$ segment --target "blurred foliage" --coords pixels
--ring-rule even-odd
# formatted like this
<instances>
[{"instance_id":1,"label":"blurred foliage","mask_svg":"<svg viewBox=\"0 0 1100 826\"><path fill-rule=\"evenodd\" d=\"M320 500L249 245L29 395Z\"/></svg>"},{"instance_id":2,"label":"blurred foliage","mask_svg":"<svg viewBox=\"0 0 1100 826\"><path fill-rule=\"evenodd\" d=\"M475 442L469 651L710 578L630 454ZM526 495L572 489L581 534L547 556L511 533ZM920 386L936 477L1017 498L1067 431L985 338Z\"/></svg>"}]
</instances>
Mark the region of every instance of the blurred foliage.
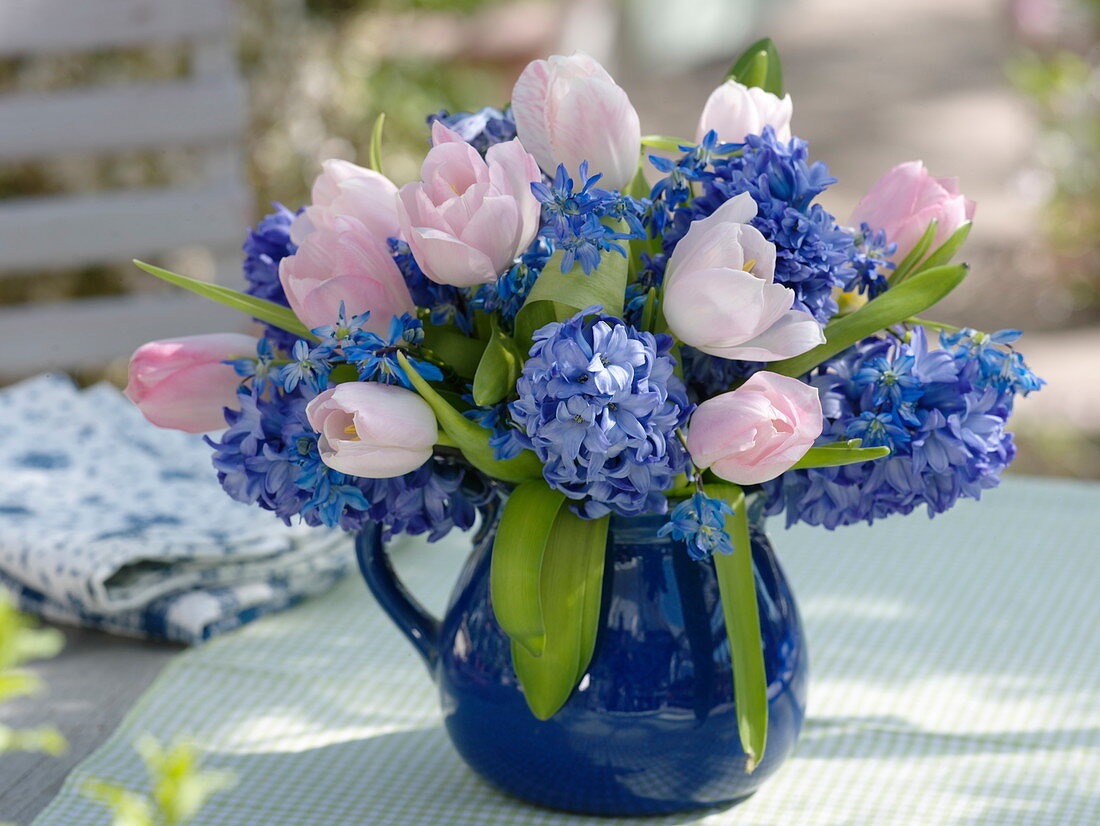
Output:
<instances>
[{"instance_id":1,"label":"blurred foliage","mask_svg":"<svg viewBox=\"0 0 1100 826\"><path fill-rule=\"evenodd\" d=\"M374 11L443 11L464 14L472 13L502 0L305 0L306 10L315 15L332 17L350 13L364 13Z\"/></svg>"},{"instance_id":2,"label":"blurred foliage","mask_svg":"<svg viewBox=\"0 0 1100 826\"><path fill-rule=\"evenodd\" d=\"M1072 292L1074 303L1094 315L1100 308L1100 0L1048 0L1028 6L1029 16L1017 14L1018 33L1026 45L1020 56L1008 65L1008 74L1015 87L1029 99L1039 119L1040 134L1034 155L1040 188L1045 200L1042 216L1044 233L1057 260L1054 268L1060 281Z\"/></svg>"},{"instance_id":3,"label":"blurred foliage","mask_svg":"<svg viewBox=\"0 0 1100 826\"><path fill-rule=\"evenodd\" d=\"M61 633L51 629L38 629L31 618L17 611L7 599L0 595L0 703L19 697L32 695L42 691L41 681L34 675L19 667L30 661L55 656L64 645ZM59 755L68 748L65 739L55 727L43 727L32 729L13 729L0 724L0 753L19 751L31 751Z\"/></svg>"},{"instance_id":4,"label":"blurred foliage","mask_svg":"<svg viewBox=\"0 0 1100 826\"><path fill-rule=\"evenodd\" d=\"M197 750L190 743L182 742L164 749L153 737L145 736L137 743L136 748L146 766L152 787L152 795L135 792L118 785L95 779L86 780L81 790L84 795L105 805L113 814L113 826L175 826L189 822L202 808L213 794L235 786L235 779L230 772L205 770L200 767Z\"/></svg>"}]
</instances>

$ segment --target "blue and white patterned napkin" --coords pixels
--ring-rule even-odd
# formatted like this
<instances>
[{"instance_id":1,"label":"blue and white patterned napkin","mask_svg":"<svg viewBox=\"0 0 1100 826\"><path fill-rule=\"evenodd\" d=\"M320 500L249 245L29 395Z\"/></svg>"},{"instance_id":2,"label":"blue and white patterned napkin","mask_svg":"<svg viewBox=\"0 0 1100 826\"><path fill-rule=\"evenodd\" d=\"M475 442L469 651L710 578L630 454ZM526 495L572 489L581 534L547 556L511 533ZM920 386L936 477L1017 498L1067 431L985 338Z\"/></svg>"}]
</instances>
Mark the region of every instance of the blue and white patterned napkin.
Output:
<instances>
[{"instance_id":1,"label":"blue and white patterned napkin","mask_svg":"<svg viewBox=\"0 0 1100 826\"><path fill-rule=\"evenodd\" d=\"M208 448L198 436L155 428L113 387L103 384L81 392L65 377L42 376L0 391L0 584L15 593L21 608L59 622L84 625L114 632L193 643L332 587L351 567L350 540L343 533L299 525L287 527L273 515L229 499L216 482Z\"/></svg>"}]
</instances>

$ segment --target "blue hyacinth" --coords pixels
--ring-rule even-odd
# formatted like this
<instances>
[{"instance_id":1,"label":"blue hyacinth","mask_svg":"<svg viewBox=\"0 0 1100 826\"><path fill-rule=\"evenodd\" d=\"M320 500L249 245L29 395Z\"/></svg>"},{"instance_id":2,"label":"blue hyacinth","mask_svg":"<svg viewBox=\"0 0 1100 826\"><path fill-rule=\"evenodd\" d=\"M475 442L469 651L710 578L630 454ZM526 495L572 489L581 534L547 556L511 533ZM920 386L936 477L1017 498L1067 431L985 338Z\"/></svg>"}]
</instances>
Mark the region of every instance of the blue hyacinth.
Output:
<instances>
[{"instance_id":1,"label":"blue hyacinth","mask_svg":"<svg viewBox=\"0 0 1100 826\"><path fill-rule=\"evenodd\" d=\"M628 516L668 510L664 492L689 462L675 431L686 423L692 409L681 381L674 375L675 361L669 354L672 337L642 332L613 317L600 315L597 306L580 312L564 322L548 324L536 332L530 356L516 385L519 398L510 405L511 416L519 428L519 440L544 462L544 476L550 485L579 502L575 511L587 518L596 518L613 511Z\"/></svg>"},{"instance_id":2,"label":"blue hyacinth","mask_svg":"<svg viewBox=\"0 0 1100 826\"><path fill-rule=\"evenodd\" d=\"M490 107L484 107L476 112L457 112L451 115L445 109L428 116L427 121L429 129L437 120L456 132L483 155L492 145L514 139L516 135L516 126L509 107L501 110Z\"/></svg>"},{"instance_id":3,"label":"blue hyacinth","mask_svg":"<svg viewBox=\"0 0 1100 826\"><path fill-rule=\"evenodd\" d=\"M716 552L730 555L734 551L731 539L725 528L725 517L735 513L725 501L710 497L700 491L673 508L666 523L658 532L659 536L671 536L675 539L684 542L691 557L697 560L706 559Z\"/></svg>"},{"instance_id":4,"label":"blue hyacinth","mask_svg":"<svg viewBox=\"0 0 1100 826\"><path fill-rule=\"evenodd\" d=\"M552 254L553 248L542 238L536 238L510 270L502 275L493 284L485 284L478 287L469 300L469 307L487 312L499 314L503 329L510 332L516 315L522 307L533 286Z\"/></svg>"},{"instance_id":5,"label":"blue hyacinth","mask_svg":"<svg viewBox=\"0 0 1100 826\"><path fill-rule=\"evenodd\" d=\"M297 214L276 201L274 212L264 217L257 226L249 231L244 246L243 274L247 283L246 293L286 306L288 302L279 277L279 265L281 260L297 251L297 246L290 240L290 226ZM266 334L277 349L288 353L298 337L279 328L265 324Z\"/></svg>"},{"instance_id":6,"label":"blue hyacinth","mask_svg":"<svg viewBox=\"0 0 1100 826\"><path fill-rule=\"evenodd\" d=\"M477 509L488 501L491 492L483 476L437 456L411 473L391 479L368 479L350 476L331 469L320 460L316 435L306 418L304 409L315 393L306 382L300 382L289 392L280 385L244 384L238 392L239 410L226 410L227 429L218 439L206 438L214 451L214 463L221 485L232 498L273 511L289 525L295 517L312 526L337 526L349 531L360 530L369 520L384 524L387 536L396 533L427 534L433 542L454 528L467 529L473 525Z\"/></svg>"},{"instance_id":7,"label":"blue hyacinth","mask_svg":"<svg viewBox=\"0 0 1100 826\"><path fill-rule=\"evenodd\" d=\"M788 525L800 521L829 528L911 512L923 504L930 516L945 511L960 498L980 498L982 491L998 485L1000 475L1015 455L1015 445L1005 428L1017 394L1025 395L1043 385L1015 351L1003 347L1018 334L1009 330L989 336L967 330L941 336L941 348L930 349L921 327L902 340L870 337L826 364L811 382L820 389L826 423L819 444L857 437L867 446L888 445L893 453L885 459L841 467L791 471L764 485L769 513L785 512Z\"/></svg>"},{"instance_id":8,"label":"blue hyacinth","mask_svg":"<svg viewBox=\"0 0 1100 826\"><path fill-rule=\"evenodd\" d=\"M869 299L876 297L888 289L888 278L896 266L889 258L897 250L897 244L889 242L884 229L874 230L864 221L858 230L852 232L853 246L850 258L851 272L849 281L843 285L845 290L868 294Z\"/></svg>"}]
</instances>

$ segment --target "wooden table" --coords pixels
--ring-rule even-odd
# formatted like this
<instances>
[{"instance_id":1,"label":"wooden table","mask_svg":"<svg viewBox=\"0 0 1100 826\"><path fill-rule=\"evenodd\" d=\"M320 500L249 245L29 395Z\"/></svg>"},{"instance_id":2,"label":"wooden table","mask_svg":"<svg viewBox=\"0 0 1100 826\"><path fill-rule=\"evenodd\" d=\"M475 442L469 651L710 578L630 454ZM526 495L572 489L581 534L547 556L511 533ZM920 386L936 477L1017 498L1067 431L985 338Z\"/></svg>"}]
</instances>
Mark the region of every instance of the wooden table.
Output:
<instances>
[{"instance_id":1,"label":"wooden table","mask_svg":"<svg viewBox=\"0 0 1100 826\"><path fill-rule=\"evenodd\" d=\"M45 682L45 690L39 696L20 698L0 706L0 723L21 728L49 724L57 726L69 741L69 750L63 757L35 754L11 754L0 756L0 822L27 826L44 806L56 795L69 771L101 744L169 660L184 648L173 644L138 641L87 630L65 628L66 645L62 653L53 659L32 664L29 668Z\"/></svg>"}]
</instances>

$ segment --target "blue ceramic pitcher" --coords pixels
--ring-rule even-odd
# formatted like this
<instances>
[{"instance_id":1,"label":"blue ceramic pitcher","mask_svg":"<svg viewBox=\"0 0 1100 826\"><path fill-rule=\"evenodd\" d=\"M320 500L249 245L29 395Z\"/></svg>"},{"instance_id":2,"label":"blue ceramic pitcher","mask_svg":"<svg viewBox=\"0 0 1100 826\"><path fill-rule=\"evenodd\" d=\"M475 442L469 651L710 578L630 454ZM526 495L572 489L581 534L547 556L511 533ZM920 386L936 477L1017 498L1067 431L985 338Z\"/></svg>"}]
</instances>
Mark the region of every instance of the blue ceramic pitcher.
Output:
<instances>
[{"instance_id":1,"label":"blue ceramic pitcher","mask_svg":"<svg viewBox=\"0 0 1100 826\"><path fill-rule=\"evenodd\" d=\"M732 804L750 796L789 754L799 734L805 709L807 656L797 607L758 518L752 520L752 546L769 697L767 748L762 763L749 775L739 739L729 651L713 563L692 561L682 543L656 535L667 517L659 515L611 519L598 636L591 665L564 706L548 721L537 720L529 710L511 664L509 640L496 622L490 602L489 567L498 514L489 513L474 541L474 550L460 576L442 622L428 615L396 580L377 527L361 532L356 545L359 563L370 590L423 657L440 690L444 722L458 752L477 773L503 791L544 807L598 815L645 815Z\"/></svg>"}]
</instances>

